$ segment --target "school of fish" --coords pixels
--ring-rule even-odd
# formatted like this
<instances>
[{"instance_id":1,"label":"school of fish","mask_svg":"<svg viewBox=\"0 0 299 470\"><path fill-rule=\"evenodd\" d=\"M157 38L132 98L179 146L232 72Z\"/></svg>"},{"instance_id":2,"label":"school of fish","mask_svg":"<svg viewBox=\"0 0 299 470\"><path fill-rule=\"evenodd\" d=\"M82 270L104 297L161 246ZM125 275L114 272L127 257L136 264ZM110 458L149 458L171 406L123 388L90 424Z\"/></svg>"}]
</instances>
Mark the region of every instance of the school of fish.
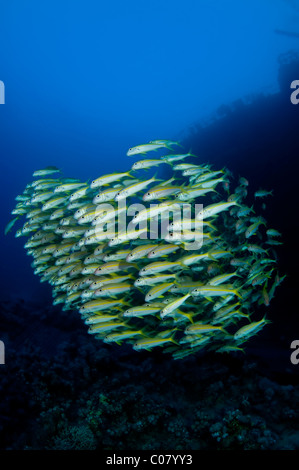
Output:
<instances>
[{"instance_id":1,"label":"school of fish","mask_svg":"<svg viewBox=\"0 0 299 470\"><path fill-rule=\"evenodd\" d=\"M5 227L5 235L25 216L25 222L15 233L15 237L28 236L25 246L27 254L33 257L32 267L42 282L47 282L52 286L53 304L61 304L64 311L78 311L91 334L107 343L129 343L137 351L162 347L177 360L203 349L219 352L244 351L243 344L267 325L266 311L278 286L285 277L278 274L276 246L281 244L281 233L267 225L267 221L255 212L255 206L246 204L249 182L240 176L232 192L233 176L226 168L216 171L192 153L178 153L174 150L181 144L167 140L156 140L128 149L127 156L136 158L129 171L101 175L91 182L83 182L78 179L63 177L60 169L51 166L33 172L33 180L16 199L17 203L12 212L14 217ZM254 192L254 202L272 195L272 191L262 190Z\"/></svg>"}]
</instances>

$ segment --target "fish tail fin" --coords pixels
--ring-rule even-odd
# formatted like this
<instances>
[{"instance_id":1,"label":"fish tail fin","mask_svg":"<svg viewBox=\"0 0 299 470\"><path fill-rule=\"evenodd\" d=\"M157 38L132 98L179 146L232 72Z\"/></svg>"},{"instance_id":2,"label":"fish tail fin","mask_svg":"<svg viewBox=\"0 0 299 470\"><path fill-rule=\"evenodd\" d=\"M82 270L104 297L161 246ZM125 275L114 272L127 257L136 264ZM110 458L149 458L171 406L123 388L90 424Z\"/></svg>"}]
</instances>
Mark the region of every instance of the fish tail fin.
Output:
<instances>
[{"instance_id":1,"label":"fish tail fin","mask_svg":"<svg viewBox=\"0 0 299 470\"><path fill-rule=\"evenodd\" d=\"M269 324L273 322L265 317L267 316L265 315L264 315L264 318L263 316L262 320L264 324Z\"/></svg>"},{"instance_id":2,"label":"fish tail fin","mask_svg":"<svg viewBox=\"0 0 299 470\"><path fill-rule=\"evenodd\" d=\"M171 178L163 182L160 186L165 186L170 185L174 180L175 182L175 177L171 177Z\"/></svg>"},{"instance_id":3,"label":"fish tail fin","mask_svg":"<svg viewBox=\"0 0 299 470\"><path fill-rule=\"evenodd\" d=\"M180 346L180 345L177 341L172 338L170 338L170 341L175 344L175 345Z\"/></svg>"},{"instance_id":4,"label":"fish tail fin","mask_svg":"<svg viewBox=\"0 0 299 470\"><path fill-rule=\"evenodd\" d=\"M179 287L181 286L180 277L179 279L179 274L176 274L174 279L173 284Z\"/></svg>"},{"instance_id":5,"label":"fish tail fin","mask_svg":"<svg viewBox=\"0 0 299 470\"><path fill-rule=\"evenodd\" d=\"M172 151L174 149L171 147L175 145L180 147L183 148L183 146L178 142L172 142L170 143L166 143L165 146L167 149Z\"/></svg>"},{"instance_id":6,"label":"fish tail fin","mask_svg":"<svg viewBox=\"0 0 299 470\"><path fill-rule=\"evenodd\" d=\"M226 330L222 327L219 327L219 331L220 331L226 335L230 336L230 337L234 336L231 334Z\"/></svg>"},{"instance_id":7,"label":"fish tail fin","mask_svg":"<svg viewBox=\"0 0 299 470\"><path fill-rule=\"evenodd\" d=\"M199 156L195 155L192 151L192 149L191 147L188 153L188 156L197 158Z\"/></svg>"},{"instance_id":8,"label":"fish tail fin","mask_svg":"<svg viewBox=\"0 0 299 470\"><path fill-rule=\"evenodd\" d=\"M176 332L177 329L175 329L171 335L169 339L172 343L178 345L176 346L180 346L180 344L174 339Z\"/></svg>"},{"instance_id":9,"label":"fish tail fin","mask_svg":"<svg viewBox=\"0 0 299 470\"><path fill-rule=\"evenodd\" d=\"M176 141L171 144L169 145L175 145L180 147L183 148L183 145L177 141Z\"/></svg>"},{"instance_id":10,"label":"fish tail fin","mask_svg":"<svg viewBox=\"0 0 299 470\"><path fill-rule=\"evenodd\" d=\"M120 299L119 302L121 305L131 307L131 303L122 299ZM115 306L114 308L120 308L119 306Z\"/></svg>"},{"instance_id":11,"label":"fish tail fin","mask_svg":"<svg viewBox=\"0 0 299 470\"><path fill-rule=\"evenodd\" d=\"M157 170L152 179L156 182L163 181L163 179L159 178L157 178L158 172L158 170Z\"/></svg>"},{"instance_id":12,"label":"fish tail fin","mask_svg":"<svg viewBox=\"0 0 299 470\"><path fill-rule=\"evenodd\" d=\"M242 312L243 311L237 310L238 314L242 317L247 318L250 322L250 315Z\"/></svg>"},{"instance_id":13,"label":"fish tail fin","mask_svg":"<svg viewBox=\"0 0 299 470\"><path fill-rule=\"evenodd\" d=\"M120 312L119 313L118 315L122 318L123 317L122 313L123 315L122 307L120 305L116 305L115 307L114 305L114 309ZM125 305L124 303L123 305Z\"/></svg>"},{"instance_id":14,"label":"fish tail fin","mask_svg":"<svg viewBox=\"0 0 299 470\"><path fill-rule=\"evenodd\" d=\"M178 262L178 265L184 270L190 270L190 267L186 265L182 262Z\"/></svg>"},{"instance_id":15,"label":"fish tail fin","mask_svg":"<svg viewBox=\"0 0 299 470\"><path fill-rule=\"evenodd\" d=\"M209 260L210 259L214 261L218 261L217 260L214 256L213 258L212 251L211 249L208 253Z\"/></svg>"},{"instance_id":16,"label":"fish tail fin","mask_svg":"<svg viewBox=\"0 0 299 470\"><path fill-rule=\"evenodd\" d=\"M175 311L181 315L187 318L189 318L187 319L191 322L189 323L194 323L193 319L193 315L191 313L187 313L182 311L178 309Z\"/></svg>"},{"instance_id":17,"label":"fish tail fin","mask_svg":"<svg viewBox=\"0 0 299 470\"><path fill-rule=\"evenodd\" d=\"M211 222L207 221L205 223L209 228L213 230L218 230L216 228Z\"/></svg>"},{"instance_id":18,"label":"fish tail fin","mask_svg":"<svg viewBox=\"0 0 299 470\"><path fill-rule=\"evenodd\" d=\"M127 263L131 265L126 268L130 268L139 269L137 264L135 263Z\"/></svg>"}]
</instances>

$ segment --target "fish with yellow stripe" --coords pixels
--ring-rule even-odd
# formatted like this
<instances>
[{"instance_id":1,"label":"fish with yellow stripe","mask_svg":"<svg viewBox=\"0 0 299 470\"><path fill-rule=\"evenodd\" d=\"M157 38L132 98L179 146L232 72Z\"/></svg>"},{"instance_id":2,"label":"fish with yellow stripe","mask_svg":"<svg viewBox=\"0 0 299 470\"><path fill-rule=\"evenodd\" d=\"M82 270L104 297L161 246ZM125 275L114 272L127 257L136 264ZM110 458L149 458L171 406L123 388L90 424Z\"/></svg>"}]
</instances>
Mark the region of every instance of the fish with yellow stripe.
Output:
<instances>
[{"instance_id":1,"label":"fish with yellow stripe","mask_svg":"<svg viewBox=\"0 0 299 470\"><path fill-rule=\"evenodd\" d=\"M262 190L251 195L249 182L243 178L235 179L229 170L213 168L191 152L180 153L173 150L179 143L174 140L156 139L130 148L126 156L138 158L128 171L118 171L98 176L90 182L64 177L60 168L49 166L33 172L33 179L15 199L15 206L11 212L13 216L4 229L7 235L15 229L15 237L27 237L23 247L32 259L31 266L41 282L47 282L52 290L54 304L60 306L63 311L76 310L94 337L109 344L130 344L134 350L151 350L161 348L176 360L205 349L218 352L245 351L244 344L268 323L268 319L256 320L255 310L265 308L269 316L271 302L285 276L278 273L278 250L283 238L281 232L267 226L266 218L259 216L256 204L246 202L247 194L256 201L269 194ZM140 160L140 155L155 155Z\"/></svg>"}]
</instances>

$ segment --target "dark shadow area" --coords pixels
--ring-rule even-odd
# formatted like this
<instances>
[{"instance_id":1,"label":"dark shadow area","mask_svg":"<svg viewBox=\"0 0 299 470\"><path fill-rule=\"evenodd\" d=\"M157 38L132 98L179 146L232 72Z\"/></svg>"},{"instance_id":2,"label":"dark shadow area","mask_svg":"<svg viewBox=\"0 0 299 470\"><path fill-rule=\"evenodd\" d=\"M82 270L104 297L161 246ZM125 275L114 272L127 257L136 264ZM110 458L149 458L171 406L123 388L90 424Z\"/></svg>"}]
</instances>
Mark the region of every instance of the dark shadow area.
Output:
<instances>
[{"instance_id":1,"label":"dark shadow area","mask_svg":"<svg viewBox=\"0 0 299 470\"><path fill-rule=\"evenodd\" d=\"M280 92L273 95L256 95L247 102L240 100L228 105L220 106L214 121L207 126L199 124L190 129L190 134L183 144L187 148L192 148L193 152L201 157L203 162L210 162L217 169L225 165L235 176L236 182L240 175L249 180L248 206L254 201L253 193L261 188L273 191L273 197L262 199L260 214L266 218L269 227L276 227L283 235L283 245L277 246L277 254L280 272L287 275L269 308L269 316L272 322L265 333L269 344L264 348L259 344L259 354L263 351L268 357L270 348L269 367L277 367L277 352L281 349L283 353L298 333L298 317L297 298L299 277L298 272L299 259L298 250L299 219L298 214L299 195L298 191L299 157L299 106L291 103L290 97L293 90L290 88L291 82L299 78L299 56L295 53L291 52L280 57L278 75Z\"/></svg>"}]
</instances>

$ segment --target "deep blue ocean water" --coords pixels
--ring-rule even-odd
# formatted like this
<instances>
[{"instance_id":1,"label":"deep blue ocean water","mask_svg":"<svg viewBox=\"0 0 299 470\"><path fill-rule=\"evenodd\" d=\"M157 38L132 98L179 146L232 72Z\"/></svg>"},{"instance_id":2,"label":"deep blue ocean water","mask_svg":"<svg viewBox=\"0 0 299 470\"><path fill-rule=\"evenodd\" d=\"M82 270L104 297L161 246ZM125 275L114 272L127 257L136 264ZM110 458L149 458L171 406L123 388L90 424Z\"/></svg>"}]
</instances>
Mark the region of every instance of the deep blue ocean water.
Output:
<instances>
[{"instance_id":1,"label":"deep blue ocean water","mask_svg":"<svg viewBox=\"0 0 299 470\"><path fill-rule=\"evenodd\" d=\"M251 358L261 362L258 374L259 390L266 395L273 393L278 404L292 393L298 398L298 367L290 364L290 342L299 338L298 317L298 202L299 106L291 103L291 82L299 79L299 3L295 1L190 1L114 2L78 1L24 2L15 0L1 4L0 33L0 79L5 83L5 104L0 106L1 196L1 269L0 298L3 310L3 334L8 340L7 356L13 358L20 382L14 388L11 382L12 364L1 366L0 372L7 370L2 392L9 391L8 405L1 410L1 433L7 428L5 447L10 448L59 448L65 442L61 436L73 420L68 416L61 433L50 428L54 408L61 409L61 397L72 388L72 380L80 379L80 403L85 403L84 380L97 391L97 368L101 366L101 358L93 363L96 346L79 323L60 312L58 307L51 311L51 290L34 275L23 246L25 239L3 234L17 197L31 179L34 170L50 165L59 166L66 176L88 180L106 173L128 170L133 162L125 155L129 147L155 139L171 139L181 141L185 150L198 154L202 162L212 163L216 169L226 166L237 176L245 176L253 189L274 189L274 197L267 205L267 219L283 234L284 244L278 251L282 273L287 273L287 278L270 307L271 325L262 338L253 341ZM136 357L105 347L102 353L105 372L122 389L150 371L155 383L164 374L169 376L180 394L180 383L188 395L176 409L174 429L180 428L186 448L198 448L194 436L201 426L191 421L194 396L188 392L193 385L180 367L181 376L158 354L151 363L148 355ZM215 380L205 368L202 375L214 395L221 391L228 373L220 367L231 367L239 381L242 394L253 377L243 373L247 365L226 361L217 368ZM225 440L225 433L219 424L227 409L224 401L215 417L209 417L202 440L212 448ZM175 414L144 385L153 401L143 405L157 409L152 424ZM49 360L54 368L46 381L47 391L36 381L32 365L38 363L36 348L42 348L39 373L45 375ZM27 401L32 405L31 415L43 411L46 415L37 431L45 434L36 442L32 436L36 430L26 412ZM260 437L260 448L287 448L286 437L277 443L277 436ZM105 401L114 400L107 385L107 396L102 399L103 427L107 429L111 411ZM281 405L292 429L299 420L290 402ZM96 413L78 406L76 412L82 429ZM64 384L58 378L71 357L75 360L73 370ZM257 414L249 392L249 409L238 403L244 416ZM113 371L110 354L120 360L126 372ZM83 346L74 352L68 349L77 333ZM93 423L92 431L96 430L86 445L94 449L99 428ZM118 421L124 448L135 446L124 437L127 433ZM173 432L169 447L178 445L180 432ZM291 447L299 449L297 433L291 433ZM18 396L17 387L27 387L24 401ZM113 433L110 437L104 446L114 448ZM272 434L278 431L263 415ZM279 385L297 387L289 391L279 389ZM134 420L133 434L138 437L138 424ZM196 364L191 359L188 363L194 374ZM278 382L266 383L263 374ZM127 405L123 403L119 414L123 416ZM31 402L36 395L41 408ZM185 422L184 406L188 408L188 418ZM17 363L16 356L19 350L23 354ZM70 392L70 409L75 404ZM150 413L140 415L141 422ZM21 382L27 368L28 377ZM217 442L217 431L223 437ZM281 431L287 435L288 425Z\"/></svg>"},{"instance_id":2,"label":"deep blue ocean water","mask_svg":"<svg viewBox=\"0 0 299 470\"><path fill-rule=\"evenodd\" d=\"M290 29L298 13L286 2L264 2L262 7L258 1L240 5L236 2L177 2L120 2L104 5L91 1L82 6L82 2L30 2L30 9L21 2L4 3L1 18L1 80L5 83L6 104L1 107L1 219L5 225L17 194L21 193L35 169L49 165L58 165L68 177L79 177L86 180L114 170L127 170L131 164L125 154L129 147L158 138L182 139L196 122L212 118L217 108L256 93L273 93L278 90L278 55L298 46L298 39L276 34L275 29ZM36 282L25 260L21 241L7 237L1 244L5 273L1 289L4 295L28 294L27 287L35 290Z\"/></svg>"}]
</instances>

